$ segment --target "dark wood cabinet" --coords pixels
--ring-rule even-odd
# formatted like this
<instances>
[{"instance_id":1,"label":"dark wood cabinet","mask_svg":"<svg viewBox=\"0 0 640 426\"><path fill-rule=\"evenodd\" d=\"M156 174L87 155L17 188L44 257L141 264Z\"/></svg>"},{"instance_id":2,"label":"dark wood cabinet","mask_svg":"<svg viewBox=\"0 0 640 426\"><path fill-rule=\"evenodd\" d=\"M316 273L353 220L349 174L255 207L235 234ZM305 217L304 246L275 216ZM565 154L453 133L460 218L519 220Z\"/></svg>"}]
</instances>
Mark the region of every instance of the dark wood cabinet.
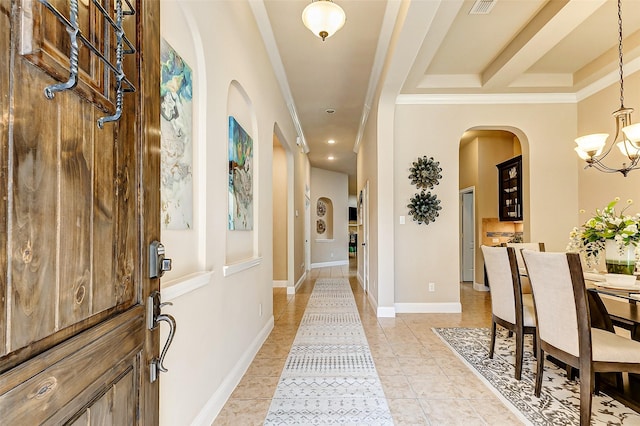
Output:
<instances>
[{"instance_id":1,"label":"dark wood cabinet","mask_svg":"<svg viewBox=\"0 0 640 426\"><path fill-rule=\"evenodd\" d=\"M499 217L500 221L519 221L523 219L522 192L522 157L518 156L497 165L498 171L499 203Z\"/></svg>"}]
</instances>

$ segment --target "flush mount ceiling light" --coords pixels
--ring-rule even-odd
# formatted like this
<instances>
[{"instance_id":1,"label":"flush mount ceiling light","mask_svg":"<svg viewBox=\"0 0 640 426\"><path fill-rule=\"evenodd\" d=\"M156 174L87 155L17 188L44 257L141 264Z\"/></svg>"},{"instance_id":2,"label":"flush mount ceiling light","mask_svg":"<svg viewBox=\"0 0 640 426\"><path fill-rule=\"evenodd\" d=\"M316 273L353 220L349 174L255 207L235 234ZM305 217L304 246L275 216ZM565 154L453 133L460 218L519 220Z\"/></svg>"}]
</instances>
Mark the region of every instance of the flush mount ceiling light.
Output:
<instances>
[{"instance_id":1,"label":"flush mount ceiling light","mask_svg":"<svg viewBox=\"0 0 640 426\"><path fill-rule=\"evenodd\" d=\"M330 139L326 142L329 144L335 144L335 140L331 139Z\"/></svg>"},{"instance_id":2,"label":"flush mount ceiling light","mask_svg":"<svg viewBox=\"0 0 640 426\"><path fill-rule=\"evenodd\" d=\"M346 20L346 16L344 10L338 5L331 0L315 0L304 8L302 15L302 19L305 26L313 33L324 40L329 37L342 28Z\"/></svg>"},{"instance_id":3,"label":"flush mount ceiling light","mask_svg":"<svg viewBox=\"0 0 640 426\"><path fill-rule=\"evenodd\" d=\"M605 133L587 135L575 139L577 146L574 151L587 163L586 168L592 167L606 173L620 172L626 177L630 171L640 168L640 123L631 125L631 115L634 110L624 106L623 52L622 47L623 38L622 25L622 13L621 0L618 0L618 50L619 56L620 108L612 113L616 121L616 132L611 144L605 151L606 141L609 135ZM623 162L621 168L610 167L604 164L603 161L615 145L630 162ZM621 130L622 136L618 142Z\"/></svg>"}]
</instances>

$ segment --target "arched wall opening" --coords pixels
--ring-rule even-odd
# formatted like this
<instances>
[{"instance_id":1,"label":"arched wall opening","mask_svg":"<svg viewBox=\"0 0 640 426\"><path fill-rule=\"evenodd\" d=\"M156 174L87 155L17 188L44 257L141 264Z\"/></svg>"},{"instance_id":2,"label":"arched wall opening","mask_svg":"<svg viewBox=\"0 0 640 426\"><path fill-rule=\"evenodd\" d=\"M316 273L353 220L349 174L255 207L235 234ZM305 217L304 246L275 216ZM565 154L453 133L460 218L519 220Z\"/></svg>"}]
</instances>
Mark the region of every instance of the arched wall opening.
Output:
<instances>
[{"instance_id":1,"label":"arched wall opening","mask_svg":"<svg viewBox=\"0 0 640 426\"><path fill-rule=\"evenodd\" d=\"M325 197L319 197L316 203L316 213L317 217L316 222L316 230L317 238L330 240L333 239L334 229L334 209L332 199Z\"/></svg>"},{"instance_id":2,"label":"arched wall opening","mask_svg":"<svg viewBox=\"0 0 640 426\"><path fill-rule=\"evenodd\" d=\"M190 111L181 125L168 130L179 130L180 137L171 138L178 142L161 153L164 173L170 175L168 179L163 179L163 186L168 185L160 191L168 190L169 198L173 197L172 190L174 176L171 168L178 170L182 180L191 179L192 188L184 187L186 194L190 193L190 198L184 198L179 201L180 209L190 210L191 219L182 223L169 221L164 213L161 232L161 240L173 261L172 270L165 275L163 283L180 280L191 274L204 272L207 268L206 253L206 213L207 171L206 163L207 149L207 121L207 102L206 98L207 86L204 46L200 33L189 10L184 8L182 4L163 2L162 8L161 31L162 44L167 44L181 59L190 70L192 81L190 106L182 105ZM173 164L165 162L165 158L176 160ZM172 20L165 19L166 14L173 16ZM171 139L167 131L166 139ZM164 203L163 210L167 207Z\"/></svg>"},{"instance_id":3,"label":"arched wall opening","mask_svg":"<svg viewBox=\"0 0 640 426\"><path fill-rule=\"evenodd\" d=\"M255 219L255 212L259 211L259 189L254 176L258 175L258 160L257 119L255 115L255 109L247 93L239 82L234 80L229 85L227 104L228 117L229 173L234 175L233 182L229 181L228 206L228 224L226 232L226 255L225 264L230 265L257 257L258 236L257 223Z\"/></svg>"},{"instance_id":4,"label":"arched wall opening","mask_svg":"<svg viewBox=\"0 0 640 426\"><path fill-rule=\"evenodd\" d=\"M528 144L523 132L513 128L483 127L474 127L465 132L460 140L459 155L460 225L462 237L460 241L460 282L471 282L476 290L487 290L484 275L483 262L480 245L498 245L512 241L529 241L529 189ZM512 191L512 188L500 188L499 164L510 161L516 162L521 159L520 176L512 169L512 175L521 185L518 196L522 203L517 207L518 217L512 207L513 215L501 214L501 203L511 204L514 200L504 200L499 191ZM472 203L472 211L465 204ZM473 237L469 238L469 232L473 232ZM471 223L474 230L469 230Z\"/></svg>"},{"instance_id":5,"label":"arched wall opening","mask_svg":"<svg viewBox=\"0 0 640 426\"><path fill-rule=\"evenodd\" d=\"M296 173L295 166L296 144L287 139L279 125L275 122L274 127L274 137L277 137L280 144L284 152L285 160L282 166L286 168L286 182L284 182L287 194L286 203L286 214L283 219L286 217L287 239L286 244L286 257L287 271L286 276L287 294L295 294L296 274L295 267L298 263L296 261L296 255L303 259L304 253L295 253L296 242L295 238L296 232L296 222L304 219L304 214L296 208L295 193L295 180ZM275 186L272 186L272 191L276 192Z\"/></svg>"},{"instance_id":6,"label":"arched wall opening","mask_svg":"<svg viewBox=\"0 0 640 426\"><path fill-rule=\"evenodd\" d=\"M294 219L294 164L293 153L282 132L278 125L274 123L273 138L272 177L272 204L273 216L272 220L273 262L273 287L288 287L288 291L294 292Z\"/></svg>"},{"instance_id":7,"label":"arched wall opening","mask_svg":"<svg viewBox=\"0 0 640 426\"><path fill-rule=\"evenodd\" d=\"M272 178L273 198L272 238L273 250L273 275L274 287L286 287L287 283L287 243L288 239L287 214L287 201L288 197L287 184L287 180L286 153L276 134L274 132L273 140Z\"/></svg>"}]
</instances>

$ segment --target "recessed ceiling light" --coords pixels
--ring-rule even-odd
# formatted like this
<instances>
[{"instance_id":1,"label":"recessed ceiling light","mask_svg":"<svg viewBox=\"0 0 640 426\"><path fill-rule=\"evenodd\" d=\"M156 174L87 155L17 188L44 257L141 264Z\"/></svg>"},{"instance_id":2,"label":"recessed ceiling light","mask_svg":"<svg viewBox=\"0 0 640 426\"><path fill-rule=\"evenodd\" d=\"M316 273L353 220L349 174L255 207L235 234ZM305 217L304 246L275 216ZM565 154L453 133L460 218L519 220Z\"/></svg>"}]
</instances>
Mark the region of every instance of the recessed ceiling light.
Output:
<instances>
[{"instance_id":1,"label":"recessed ceiling light","mask_svg":"<svg viewBox=\"0 0 640 426\"><path fill-rule=\"evenodd\" d=\"M326 113L331 114L335 113L335 109L331 108L329 108L325 110Z\"/></svg>"},{"instance_id":2,"label":"recessed ceiling light","mask_svg":"<svg viewBox=\"0 0 640 426\"><path fill-rule=\"evenodd\" d=\"M335 140L331 139L326 142L329 144L335 144Z\"/></svg>"},{"instance_id":3,"label":"recessed ceiling light","mask_svg":"<svg viewBox=\"0 0 640 426\"><path fill-rule=\"evenodd\" d=\"M334 160L334 156L328 156L328 160Z\"/></svg>"}]
</instances>

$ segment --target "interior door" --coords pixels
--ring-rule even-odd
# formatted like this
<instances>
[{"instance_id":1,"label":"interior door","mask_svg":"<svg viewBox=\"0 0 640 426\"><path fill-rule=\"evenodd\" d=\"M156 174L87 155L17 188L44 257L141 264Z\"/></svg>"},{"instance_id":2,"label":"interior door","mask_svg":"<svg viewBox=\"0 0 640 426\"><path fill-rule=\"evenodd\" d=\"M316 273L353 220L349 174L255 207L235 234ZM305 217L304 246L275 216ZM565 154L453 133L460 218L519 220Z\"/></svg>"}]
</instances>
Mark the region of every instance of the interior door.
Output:
<instances>
[{"instance_id":1,"label":"interior door","mask_svg":"<svg viewBox=\"0 0 640 426\"><path fill-rule=\"evenodd\" d=\"M96 0L114 23L124 9L123 29L136 53L126 54L120 64L136 92L125 93L118 100L116 76L87 45L91 44L115 65L119 56L116 46L118 36L93 0L51 0L47 3L61 15L36 0L0 0L0 227L0 423L8 425L58 424L158 424L158 382L150 383L149 362L158 355L158 329L147 330L145 302L152 291L158 289L158 279L149 279L147 246L159 236L159 215L146 215L142 212L159 212L159 2L128 1ZM121 110L121 119L98 126L99 118L116 116ZM64 20L76 22L80 33L66 30ZM53 90L51 85L70 81L68 90ZM71 82L70 71L77 60L77 82ZM72 35L80 41L76 56L71 48ZM49 86L52 100L44 95Z\"/></svg>"},{"instance_id":2,"label":"interior door","mask_svg":"<svg viewBox=\"0 0 640 426\"><path fill-rule=\"evenodd\" d=\"M468 191L461 194L462 211L461 248L461 253L462 281L469 282L474 280L475 239L474 206L474 191Z\"/></svg>"},{"instance_id":3,"label":"interior door","mask_svg":"<svg viewBox=\"0 0 640 426\"><path fill-rule=\"evenodd\" d=\"M360 200L359 200L361 212L361 217L360 219L362 227L362 242L360 243L362 248L362 256L358 255L358 262L360 262L360 258L362 258L362 276L365 294L369 292L369 200L369 183L367 180L360 194Z\"/></svg>"},{"instance_id":4,"label":"interior door","mask_svg":"<svg viewBox=\"0 0 640 426\"><path fill-rule=\"evenodd\" d=\"M310 238L311 240L310 231L311 217L310 208L311 202L309 197L305 194L305 211L304 234L305 241L304 243L305 269L305 273L311 270L311 261Z\"/></svg>"}]
</instances>

